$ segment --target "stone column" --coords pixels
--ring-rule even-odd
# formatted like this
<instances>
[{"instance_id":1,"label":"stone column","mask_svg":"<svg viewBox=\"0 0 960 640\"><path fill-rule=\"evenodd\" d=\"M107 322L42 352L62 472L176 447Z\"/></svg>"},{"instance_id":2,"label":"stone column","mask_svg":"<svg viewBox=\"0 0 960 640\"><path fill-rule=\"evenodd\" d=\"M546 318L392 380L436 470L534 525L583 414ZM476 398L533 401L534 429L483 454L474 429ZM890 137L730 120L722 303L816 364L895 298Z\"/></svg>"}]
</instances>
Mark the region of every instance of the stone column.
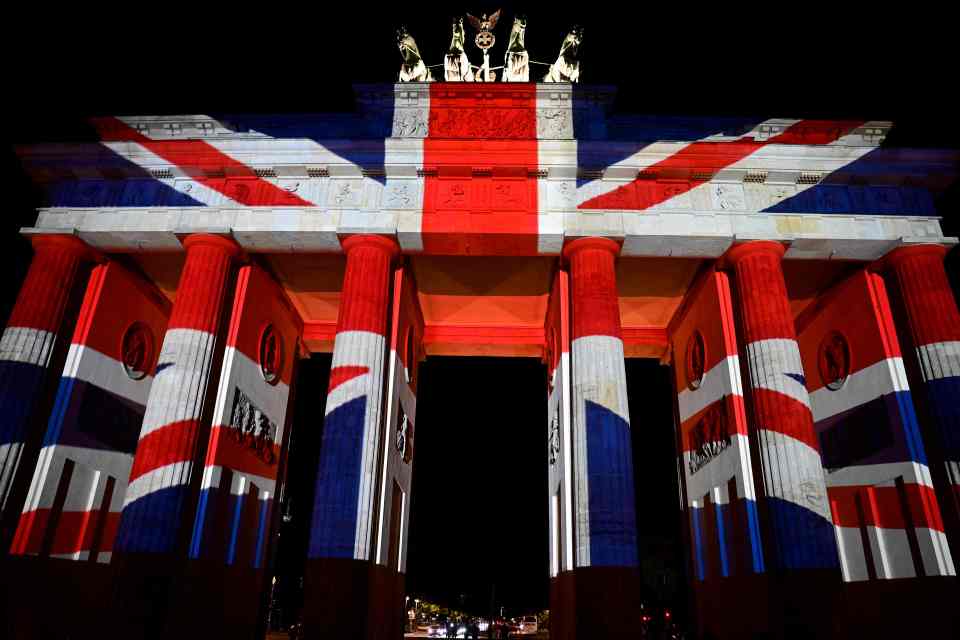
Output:
<instances>
[{"instance_id":1,"label":"stone column","mask_svg":"<svg viewBox=\"0 0 960 640\"><path fill-rule=\"evenodd\" d=\"M639 619L639 576L631 443L623 344L614 265L620 247L611 239L586 238L571 242L563 251L569 261L572 315L572 387L575 544L575 597L577 637L606 638L634 637Z\"/></svg>"},{"instance_id":2,"label":"stone column","mask_svg":"<svg viewBox=\"0 0 960 640\"><path fill-rule=\"evenodd\" d=\"M116 551L122 553L168 553L174 550L180 533L182 512L196 459L200 424L212 372L213 358L232 269L240 250L232 240L212 235L197 234L187 237L184 243L187 254L148 400L118 532Z\"/></svg>"},{"instance_id":3,"label":"stone column","mask_svg":"<svg viewBox=\"0 0 960 640\"><path fill-rule=\"evenodd\" d=\"M21 482L15 482L19 470L32 475L38 450L26 451L25 444L33 440L29 432L33 415L43 394L56 341L60 335L65 313L84 261L92 257L93 252L74 235L36 235L31 238L35 253L28 272L0 342L0 488L0 510L4 515L2 523L19 515L23 497ZM38 449L42 434L36 434L36 446L26 449ZM45 426L42 420L33 420L40 430ZM5 528L1 539L6 540L8 532Z\"/></svg>"},{"instance_id":4,"label":"stone column","mask_svg":"<svg viewBox=\"0 0 960 640\"><path fill-rule=\"evenodd\" d=\"M748 372L753 419L750 428L757 441L762 472L759 482L773 535L769 549L774 570L833 569L839 566L834 532L827 497L823 469L793 320L781 265L784 248L777 242L759 241L737 245L728 252L726 258L733 271L737 288L742 335Z\"/></svg>"},{"instance_id":5,"label":"stone column","mask_svg":"<svg viewBox=\"0 0 960 640\"><path fill-rule=\"evenodd\" d=\"M190 493L196 467L202 469L203 423L212 410L211 378L215 372L220 330L233 270L241 249L230 239L214 235L196 234L185 238L186 258L148 398L114 549L115 555L121 564L118 613L129 621L132 638L162 633L168 617L176 614L168 610L168 600L177 587L173 582L185 555L189 522Z\"/></svg>"},{"instance_id":6,"label":"stone column","mask_svg":"<svg viewBox=\"0 0 960 640\"><path fill-rule=\"evenodd\" d=\"M378 633L371 623L379 605L371 588L371 557L378 487L378 453L381 448L381 421L391 264L400 249L394 240L372 234L348 237L342 244L348 258L340 305L327 399L306 570L304 621L307 637L335 637L366 638Z\"/></svg>"},{"instance_id":7,"label":"stone column","mask_svg":"<svg viewBox=\"0 0 960 640\"><path fill-rule=\"evenodd\" d=\"M955 553L960 547L960 492L960 313L944 269L945 247L938 245L917 245L896 249L886 257L885 264L890 275L896 284L925 386L925 397L929 415L939 440L939 448L946 472L945 483L950 486L941 492L941 504L946 521L955 531L948 530ZM939 473L935 473L934 480L943 476Z\"/></svg>"}]
</instances>

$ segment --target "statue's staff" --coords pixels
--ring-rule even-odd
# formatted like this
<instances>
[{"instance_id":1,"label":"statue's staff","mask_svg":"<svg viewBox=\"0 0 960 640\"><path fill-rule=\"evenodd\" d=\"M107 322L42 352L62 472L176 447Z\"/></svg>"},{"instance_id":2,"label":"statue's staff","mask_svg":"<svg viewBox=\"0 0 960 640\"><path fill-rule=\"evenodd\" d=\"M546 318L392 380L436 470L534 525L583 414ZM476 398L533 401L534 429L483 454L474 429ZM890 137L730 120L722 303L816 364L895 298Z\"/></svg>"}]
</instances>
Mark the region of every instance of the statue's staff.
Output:
<instances>
[{"instance_id":1,"label":"statue's staff","mask_svg":"<svg viewBox=\"0 0 960 640\"><path fill-rule=\"evenodd\" d=\"M489 49L494 45L496 40L491 30L495 27L500 15L499 9L488 17L485 13L479 19L468 13L467 17L471 24L478 32L475 38L475 45L482 50L484 58L484 62L481 68L483 74L483 78L485 82L491 82L489 58Z\"/></svg>"}]
</instances>

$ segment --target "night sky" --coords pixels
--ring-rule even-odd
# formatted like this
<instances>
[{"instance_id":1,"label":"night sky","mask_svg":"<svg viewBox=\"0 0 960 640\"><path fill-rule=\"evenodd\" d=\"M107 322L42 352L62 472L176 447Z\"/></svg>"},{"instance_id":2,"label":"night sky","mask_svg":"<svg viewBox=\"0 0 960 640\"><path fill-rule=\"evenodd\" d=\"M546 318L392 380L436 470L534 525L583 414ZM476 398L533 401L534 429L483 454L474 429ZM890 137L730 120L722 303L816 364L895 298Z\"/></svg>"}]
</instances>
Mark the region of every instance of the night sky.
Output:
<instances>
[{"instance_id":1,"label":"night sky","mask_svg":"<svg viewBox=\"0 0 960 640\"><path fill-rule=\"evenodd\" d=\"M6 319L29 262L29 247L15 232L33 221L40 198L20 169L11 144L91 138L84 118L93 115L236 112L305 112L350 109L352 82L393 82L400 64L393 33L398 24L408 24L428 64L440 63L449 41L449 18L454 12L491 13L498 5L444 3L438 10L425 4L397 3L383 9L369 3L291 5L168 3L92 12L88 5L64 8L36 3L7 16L5 104L4 183L8 201L0 222L2 282L0 286L0 320ZM901 5L841 9L838 3L791 3L779 11L766 5L731 9L728 2L710 10L690 3L636 3L628 10L605 3L580 3L570 10L555 3L505 6L492 59L500 60L514 13L528 14L527 45L534 60L552 62L568 26L584 24L582 82L618 86L617 109L653 114L889 119L897 122L887 145L960 147L956 107L956 19L944 13L906 14ZM545 369L534 359L429 358L422 366L408 582L409 592L485 612L495 583L497 603L520 610L547 606ZM683 569L677 546L679 527L668 370L652 361L627 361L637 486L656 486L656 492L637 493L641 547ZM301 365L291 460L291 523L284 526L280 567L294 576L305 535L320 435L329 356L315 356ZM943 211L957 210L957 186L939 201ZM947 234L959 233L956 215L944 221Z\"/></svg>"}]
</instances>

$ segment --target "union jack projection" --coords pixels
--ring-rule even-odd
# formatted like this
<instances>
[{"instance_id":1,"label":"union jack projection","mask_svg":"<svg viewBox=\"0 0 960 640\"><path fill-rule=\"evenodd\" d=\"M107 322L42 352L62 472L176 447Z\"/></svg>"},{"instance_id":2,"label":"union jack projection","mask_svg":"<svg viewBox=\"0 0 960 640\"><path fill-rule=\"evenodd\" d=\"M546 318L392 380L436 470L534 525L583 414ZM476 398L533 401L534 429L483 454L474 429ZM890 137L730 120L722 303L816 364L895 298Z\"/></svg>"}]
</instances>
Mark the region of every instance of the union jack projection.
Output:
<instances>
[{"instance_id":1,"label":"union jack projection","mask_svg":"<svg viewBox=\"0 0 960 640\"><path fill-rule=\"evenodd\" d=\"M47 175L49 206L70 208L115 207L152 208L215 207L229 210L236 234L253 225L248 207L262 208L258 222L271 221L278 231L316 231L332 223L339 231L375 229L385 214L395 214L397 238L405 252L516 254L559 253L565 226L563 212L748 212L826 214L934 215L929 189L919 185L885 185L875 180L903 160L879 145L891 125L881 122L731 118L689 119L607 115L603 91L566 85L494 85L482 87L436 83L428 85L359 87L360 113L298 116L215 115L147 118L117 117L93 119L99 145L79 145L65 151L78 170L64 176L64 148L56 156L57 175ZM174 213L127 221L130 229L154 229ZM295 229L288 211L308 209L320 215ZM31 153L28 162L39 175L53 159ZM297 248L298 241L285 237L258 248ZM678 216L660 224L693 224ZM334 223L322 214L336 214Z\"/></svg>"}]
</instances>

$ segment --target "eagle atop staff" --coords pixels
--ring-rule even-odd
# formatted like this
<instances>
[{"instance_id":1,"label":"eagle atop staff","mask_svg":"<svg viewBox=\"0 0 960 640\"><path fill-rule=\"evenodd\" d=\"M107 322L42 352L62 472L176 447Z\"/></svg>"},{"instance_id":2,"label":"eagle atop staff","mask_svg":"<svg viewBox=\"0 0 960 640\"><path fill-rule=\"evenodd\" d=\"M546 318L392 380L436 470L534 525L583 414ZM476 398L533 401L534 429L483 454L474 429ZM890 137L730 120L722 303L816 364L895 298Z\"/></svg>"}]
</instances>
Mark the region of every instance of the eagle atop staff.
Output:
<instances>
[{"instance_id":1,"label":"eagle atop staff","mask_svg":"<svg viewBox=\"0 0 960 640\"><path fill-rule=\"evenodd\" d=\"M468 13L467 12L467 17L471 24L477 32L486 31L492 31L495 27L500 15L501 11L499 8L498 10L488 17L486 14L482 14L482 18L478 18Z\"/></svg>"}]
</instances>

